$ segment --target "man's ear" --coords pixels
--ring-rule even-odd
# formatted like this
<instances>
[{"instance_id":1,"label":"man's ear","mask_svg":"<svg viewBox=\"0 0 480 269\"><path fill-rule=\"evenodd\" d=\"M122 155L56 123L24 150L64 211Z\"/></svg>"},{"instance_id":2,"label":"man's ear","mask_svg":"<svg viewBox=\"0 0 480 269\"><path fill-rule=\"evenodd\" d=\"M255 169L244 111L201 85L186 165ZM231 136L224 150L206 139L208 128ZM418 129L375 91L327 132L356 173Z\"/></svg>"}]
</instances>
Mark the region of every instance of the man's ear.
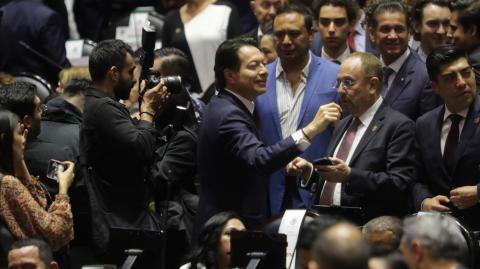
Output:
<instances>
[{"instance_id":1,"label":"man's ear","mask_svg":"<svg viewBox=\"0 0 480 269\"><path fill-rule=\"evenodd\" d=\"M375 41L374 29L371 27L367 27L367 33L370 41L375 47L376 45L375 43L376 39Z\"/></svg>"},{"instance_id":2,"label":"man's ear","mask_svg":"<svg viewBox=\"0 0 480 269\"><path fill-rule=\"evenodd\" d=\"M120 74L119 69L115 66L111 66L113 67L110 67L107 73L111 80L117 82L119 80Z\"/></svg>"},{"instance_id":3,"label":"man's ear","mask_svg":"<svg viewBox=\"0 0 480 269\"><path fill-rule=\"evenodd\" d=\"M432 91L438 94L437 89L438 83L433 80L429 80L429 83L428 81L430 88L431 86Z\"/></svg>"},{"instance_id":4,"label":"man's ear","mask_svg":"<svg viewBox=\"0 0 480 269\"><path fill-rule=\"evenodd\" d=\"M21 123L23 123L26 129L31 129L32 125L33 119L30 115L25 115L21 121Z\"/></svg>"},{"instance_id":5,"label":"man's ear","mask_svg":"<svg viewBox=\"0 0 480 269\"><path fill-rule=\"evenodd\" d=\"M250 7L253 13L255 14L256 5L254 0L253 0L251 1L250 2Z\"/></svg>"},{"instance_id":6,"label":"man's ear","mask_svg":"<svg viewBox=\"0 0 480 269\"><path fill-rule=\"evenodd\" d=\"M54 261L52 261L49 266L49 269L59 269L59 267L58 263L57 263Z\"/></svg>"},{"instance_id":7,"label":"man's ear","mask_svg":"<svg viewBox=\"0 0 480 269\"><path fill-rule=\"evenodd\" d=\"M380 87L381 87L380 85L380 81L378 77L371 77L370 80L370 88L369 90L370 94L375 94Z\"/></svg>"},{"instance_id":8,"label":"man's ear","mask_svg":"<svg viewBox=\"0 0 480 269\"><path fill-rule=\"evenodd\" d=\"M230 69L226 68L223 72L225 78L226 84L231 84L235 82L236 72Z\"/></svg>"}]
</instances>

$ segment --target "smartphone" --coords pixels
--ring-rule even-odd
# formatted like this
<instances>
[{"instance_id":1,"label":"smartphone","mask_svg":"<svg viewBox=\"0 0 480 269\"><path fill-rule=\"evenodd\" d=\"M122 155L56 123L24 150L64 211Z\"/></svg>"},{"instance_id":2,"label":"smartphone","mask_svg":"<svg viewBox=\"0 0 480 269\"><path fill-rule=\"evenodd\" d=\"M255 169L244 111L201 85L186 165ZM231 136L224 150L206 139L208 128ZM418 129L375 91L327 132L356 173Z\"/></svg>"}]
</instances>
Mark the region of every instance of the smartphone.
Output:
<instances>
[{"instance_id":1,"label":"smartphone","mask_svg":"<svg viewBox=\"0 0 480 269\"><path fill-rule=\"evenodd\" d=\"M333 164L331 160L327 157L323 157L318 159L317 159L312 162L314 166L315 165L331 165Z\"/></svg>"},{"instance_id":2,"label":"smartphone","mask_svg":"<svg viewBox=\"0 0 480 269\"><path fill-rule=\"evenodd\" d=\"M57 172L60 166L63 167L63 171L65 171L67 168L67 164L66 164L63 162L57 160L51 159L50 159L48 163L47 171L46 176L48 178L54 180L58 182Z\"/></svg>"}]
</instances>

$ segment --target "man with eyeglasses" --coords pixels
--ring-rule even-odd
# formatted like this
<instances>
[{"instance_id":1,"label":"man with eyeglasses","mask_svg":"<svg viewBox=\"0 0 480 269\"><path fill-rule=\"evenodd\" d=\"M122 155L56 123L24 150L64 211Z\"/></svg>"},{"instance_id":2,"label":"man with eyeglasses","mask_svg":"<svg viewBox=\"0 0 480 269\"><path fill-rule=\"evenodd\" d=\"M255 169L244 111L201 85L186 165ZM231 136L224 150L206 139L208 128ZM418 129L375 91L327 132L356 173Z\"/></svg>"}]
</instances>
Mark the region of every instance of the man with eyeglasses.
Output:
<instances>
[{"instance_id":1,"label":"man with eyeglasses","mask_svg":"<svg viewBox=\"0 0 480 269\"><path fill-rule=\"evenodd\" d=\"M53 193L57 193L58 183L46 177L49 159L53 159L63 161L69 161L76 162L75 156L72 150L68 146L61 143L51 143L40 138L39 135L41 132L41 118L47 110L46 105L41 103L40 99L36 94L36 88L33 84L27 83L19 82L11 85L0 87L0 108L9 110L18 115L27 130L27 139L24 153L25 161L30 172L33 176L38 176L42 183L47 186L47 190Z\"/></svg>"},{"instance_id":2,"label":"man with eyeglasses","mask_svg":"<svg viewBox=\"0 0 480 269\"><path fill-rule=\"evenodd\" d=\"M468 54L468 58L470 63L474 69L476 79L476 83L477 88L480 87L480 19L479 21L480 13L480 2L471 0L458 0L452 4L452 15L450 35L455 45L465 50Z\"/></svg>"},{"instance_id":3,"label":"man with eyeglasses","mask_svg":"<svg viewBox=\"0 0 480 269\"><path fill-rule=\"evenodd\" d=\"M381 94L387 104L388 104L394 109L404 114L413 120L428 111L431 110L440 104L440 98L432 92L428 84L428 77L425 65L416 52L412 50L408 47L409 34L409 15L405 6L399 1L382 0L378 2L369 8L371 14L367 15L370 38L375 45L380 54L380 59L384 67L383 76L383 90Z\"/></svg>"},{"instance_id":4,"label":"man with eyeglasses","mask_svg":"<svg viewBox=\"0 0 480 269\"><path fill-rule=\"evenodd\" d=\"M409 203L409 190L414 174L414 135L415 127L414 122L402 114L390 108L381 96L382 86L382 64L373 54L356 52L351 55L341 64L337 78L337 85L342 107L347 110L350 115L341 120L335 127L327 152L331 164L319 164L314 166L316 172L312 173L314 165L298 157L287 166L287 172L301 175L303 185L318 184L317 204L329 207L345 206L349 207L353 206L362 208L364 219L357 219L360 225L373 218L385 215L402 217L410 212ZM341 210L338 214L345 214Z\"/></svg>"},{"instance_id":5,"label":"man with eyeglasses","mask_svg":"<svg viewBox=\"0 0 480 269\"><path fill-rule=\"evenodd\" d=\"M433 90L441 96L445 104L427 113L418 119L416 131L417 157L417 168L416 183L413 188L413 194L416 210L450 212L464 224L475 230L480 229L480 208L478 194L478 189L480 185L480 130L478 126L480 122L480 99L477 95L474 73L464 50L447 44L435 50L427 57L427 66Z\"/></svg>"},{"instance_id":6,"label":"man with eyeglasses","mask_svg":"<svg viewBox=\"0 0 480 269\"><path fill-rule=\"evenodd\" d=\"M423 62L426 62L426 59L432 50L446 43L447 41L447 35L450 25L450 20L451 14L448 0L421 0L417 2L413 11L414 29L415 31L414 38L420 41L420 45L417 51Z\"/></svg>"},{"instance_id":7,"label":"man with eyeglasses","mask_svg":"<svg viewBox=\"0 0 480 269\"><path fill-rule=\"evenodd\" d=\"M355 10L351 0L322 0L317 3L314 9L315 16L318 16L318 23L317 27L321 37L322 43L315 48L311 48L317 55L323 58L339 64L351 53L355 50L355 44L353 39L349 39L349 34L354 30L355 22Z\"/></svg>"},{"instance_id":8,"label":"man with eyeglasses","mask_svg":"<svg viewBox=\"0 0 480 269\"><path fill-rule=\"evenodd\" d=\"M320 106L334 102L338 102L338 95L332 85L335 80L338 69L338 65L312 54L309 49L313 34L312 30L313 20L312 15L308 8L300 4L291 3L278 12L273 24L278 59L272 63L268 65L267 92L256 98L256 110L259 121L260 136L266 145L273 145L286 138L305 126L312 120ZM293 208L309 208L312 203L312 197L309 191L298 187L295 178L287 178L283 169L277 171L270 176L270 207L272 214L276 214L286 209ZM305 159L312 160L324 156L333 128L329 127L312 141L312 145L302 155Z\"/></svg>"}]
</instances>

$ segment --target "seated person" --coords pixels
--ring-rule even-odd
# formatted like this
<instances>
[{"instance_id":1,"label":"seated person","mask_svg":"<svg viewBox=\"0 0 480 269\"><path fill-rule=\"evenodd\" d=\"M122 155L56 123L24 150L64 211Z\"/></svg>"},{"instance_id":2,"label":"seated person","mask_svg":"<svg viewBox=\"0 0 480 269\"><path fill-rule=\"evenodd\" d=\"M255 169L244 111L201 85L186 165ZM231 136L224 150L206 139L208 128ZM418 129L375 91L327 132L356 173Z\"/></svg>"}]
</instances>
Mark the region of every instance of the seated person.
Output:
<instances>
[{"instance_id":1,"label":"seated person","mask_svg":"<svg viewBox=\"0 0 480 269\"><path fill-rule=\"evenodd\" d=\"M235 213L231 212L221 212L211 217L201 228L197 243L188 258L189 263L186 264L179 269L197 268L196 266L200 265L200 268L209 268L224 269L229 268L230 258L230 234L232 230L237 230L241 231L245 230L245 226Z\"/></svg>"},{"instance_id":2,"label":"seated person","mask_svg":"<svg viewBox=\"0 0 480 269\"><path fill-rule=\"evenodd\" d=\"M47 208L47 193L41 186L39 180L31 176L24 161L23 154L27 131L17 115L9 111L3 110L0 113L0 173L4 176L0 181L0 217L15 238L20 239L35 237L40 237L47 241L54 250L66 245L73 239L73 224L71 208L67 192L73 181L74 163L66 162L68 166L67 170L57 172L59 191L51 205Z\"/></svg>"},{"instance_id":3,"label":"seated person","mask_svg":"<svg viewBox=\"0 0 480 269\"><path fill-rule=\"evenodd\" d=\"M54 269L58 269L59 265L53 260L53 255L52 251L50 247L45 241L38 239L28 239L15 242L12 246L12 248L9 252L8 257L8 268L12 269L21 268L35 268Z\"/></svg>"}]
</instances>

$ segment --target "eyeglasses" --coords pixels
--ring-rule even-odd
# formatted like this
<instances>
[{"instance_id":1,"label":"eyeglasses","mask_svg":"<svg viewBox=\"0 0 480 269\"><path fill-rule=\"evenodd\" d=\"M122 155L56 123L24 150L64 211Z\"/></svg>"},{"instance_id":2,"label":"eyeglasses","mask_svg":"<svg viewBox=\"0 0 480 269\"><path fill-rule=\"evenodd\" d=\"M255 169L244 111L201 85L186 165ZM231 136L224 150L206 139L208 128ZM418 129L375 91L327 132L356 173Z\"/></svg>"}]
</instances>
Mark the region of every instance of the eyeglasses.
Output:
<instances>
[{"instance_id":1,"label":"eyeglasses","mask_svg":"<svg viewBox=\"0 0 480 269\"><path fill-rule=\"evenodd\" d=\"M352 79L348 78L344 78L346 79L338 79L334 81L333 80L332 87L336 88L340 88L341 85L345 90L350 90L356 83L357 82Z\"/></svg>"}]
</instances>

